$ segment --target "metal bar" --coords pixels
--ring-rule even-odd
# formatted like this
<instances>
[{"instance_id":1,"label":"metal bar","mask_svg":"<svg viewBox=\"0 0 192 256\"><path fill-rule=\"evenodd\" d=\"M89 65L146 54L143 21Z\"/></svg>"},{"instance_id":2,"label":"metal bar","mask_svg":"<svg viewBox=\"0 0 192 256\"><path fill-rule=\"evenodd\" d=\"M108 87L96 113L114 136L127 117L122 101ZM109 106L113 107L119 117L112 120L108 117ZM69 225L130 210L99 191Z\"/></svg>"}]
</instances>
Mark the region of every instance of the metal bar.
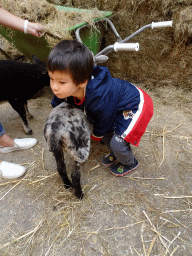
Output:
<instances>
[{"instance_id":1,"label":"metal bar","mask_svg":"<svg viewBox=\"0 0 192 256\"><path fill-rule=\"evenodd\" d=\"M110 26L117 40L117 42L123 41L122 40L122 39L118 33L115 27L111 21L107 18L103 18L103 19L98 20L93 23L103 22L101 21L106 21ZM82 43L82 41L80 35L80 31L81 29L86 27L90 27L90 25L88 24L83 26L82 26L78 28L75 32L76 38L78 41Z\"/></svg>"},{"instance_id":2,"label":"metal bar","mask_svg":"<svg viewBox=\"0 0 192 256\"><path fill-rule=\"evenodd\" d=\"M80 37L80 30L85 27L87 27L87 25L85 25L83 26L78 28L75 32L76 38L78 42L82 43L82 41Z\"/></svg>"},{"instance_id":3,"label":"metal bar","mask_svg":"<svg viewBox=\"0 0 192 256\"><path fill-rule=\"evenodd\" d=\"M151 24L147 24L149 25L146 25L139 29L128 37L121 41L121 43L123 43L127 42L136 36L144 30L148 28L151 28Z\"/></svg>"},{"instance_id":4,"label":"metal bar","mask_svg":"<svg viewBox=\"0 0 192 256\"><path fill-rule=\"evenodd\" d=\"M117 42L122 41L122 39L116 29L114 25L108 18L105 18L101 20L105 20L110 26L114 34L117 39Z\"/></svg>"},{"instance_id":5,"label":"metal bar","mask_svg":"<svg viewBox=\"0 0 192 256\"><path fill-rule=\"evenodd\" d=\"M114 51L114 45L110 45L108 46L101 51L97 54L94 56L96 57L103 54L105 55L109 54L109 53Z\"/></svg>"}]
</instances>

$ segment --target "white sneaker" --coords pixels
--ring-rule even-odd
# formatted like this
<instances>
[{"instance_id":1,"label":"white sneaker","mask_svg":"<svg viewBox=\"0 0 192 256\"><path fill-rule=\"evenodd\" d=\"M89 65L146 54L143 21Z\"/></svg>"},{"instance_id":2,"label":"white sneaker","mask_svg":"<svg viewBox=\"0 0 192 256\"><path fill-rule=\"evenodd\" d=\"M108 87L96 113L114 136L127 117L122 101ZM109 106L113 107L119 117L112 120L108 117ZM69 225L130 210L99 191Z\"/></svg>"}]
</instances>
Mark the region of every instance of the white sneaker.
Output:
<instances>
[{"instance_id":1,"label":"white sneaker","mask_svg":"<svg viewBox=\"0 0 192 256\"><path fill-rule=\"evenodd\" d=\"M28 149L36 145L37 143L37 139L33 138L26 138L22 139L14 139L15 145L12 147L4 147L0 146L0 153L8 153L18 150Z\"/></svg>"},{"instance_id":2,"label":"white sneaker","mask_svg":"<svg viewBox=\"0 0 192 256\"><path fill-rule=\"evenodd\" d=\"M7 179L13 179L21 177L26 171L26 168L20 165L4 161L3 160L0 164L0 176Z\"/></svg>"}]
</instances>

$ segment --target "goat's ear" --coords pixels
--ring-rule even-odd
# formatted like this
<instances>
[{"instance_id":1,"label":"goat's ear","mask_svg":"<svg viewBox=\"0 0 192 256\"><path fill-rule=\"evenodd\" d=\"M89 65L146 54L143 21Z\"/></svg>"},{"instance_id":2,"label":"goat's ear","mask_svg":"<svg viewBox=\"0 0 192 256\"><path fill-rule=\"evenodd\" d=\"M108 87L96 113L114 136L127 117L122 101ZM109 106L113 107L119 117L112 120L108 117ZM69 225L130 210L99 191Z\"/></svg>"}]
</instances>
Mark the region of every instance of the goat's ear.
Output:
<instances>
[{"instance_id":1,"label":"goat's ear","mask_svg":"<svg viewBox=\"0 0 192 256\"><path fill-rule=\"evenodd\" d=\"M46 63L43 62L35 56L33 54L32 56L33 62L38 65L42 74L45 74L47 71Z\"/></svg>"}]
</instances>

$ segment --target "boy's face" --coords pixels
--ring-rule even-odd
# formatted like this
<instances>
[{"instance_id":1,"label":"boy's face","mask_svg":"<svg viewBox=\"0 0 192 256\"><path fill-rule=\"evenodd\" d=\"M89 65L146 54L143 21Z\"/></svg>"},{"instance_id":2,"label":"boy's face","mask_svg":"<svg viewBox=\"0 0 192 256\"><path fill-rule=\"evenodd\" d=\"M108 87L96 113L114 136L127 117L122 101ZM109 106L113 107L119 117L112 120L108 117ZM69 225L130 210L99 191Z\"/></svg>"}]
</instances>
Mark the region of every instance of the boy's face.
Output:
<instances>
[{"instance_id":1,"label":"boy's face","mask_svg":"<svg viewBox=\"0 0 192 256\"><path fill-rule=\"evenodd\" d=\"M48 72L50 79L50 86L55 96L61 99L67 98L67 97L71 96L78 97L78 96L82 90L83 93L85 85L83 84L77 85L74 83L70 74L66 72L57 72L59 71L52 72L48 71Z\"/></svg>"}]
</instances>

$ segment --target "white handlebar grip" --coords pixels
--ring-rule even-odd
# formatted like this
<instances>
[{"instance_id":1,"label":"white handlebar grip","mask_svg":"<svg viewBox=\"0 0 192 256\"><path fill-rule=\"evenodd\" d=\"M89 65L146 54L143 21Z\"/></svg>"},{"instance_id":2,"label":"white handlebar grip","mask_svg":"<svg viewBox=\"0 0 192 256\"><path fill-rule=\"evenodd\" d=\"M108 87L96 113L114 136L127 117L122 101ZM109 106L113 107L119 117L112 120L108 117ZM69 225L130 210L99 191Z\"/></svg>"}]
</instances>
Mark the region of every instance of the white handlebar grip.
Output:
<instances>
[{"instance_id":1,"label":"white handlebar grip","mask_svg":"<svg viewBox=\"0 0 192 256\"><path fill-rule=\"evenodd\" d=\"M172 21L166 21L162 22L152 22L151 26L152 30L153 28L166 27L172 27Z\"/></svg>"},{"instance_id":2,"label":"white handlebar grip","mask_svg":"<svg viewBox=\"0 0 192 256\"><path fill-rule=\"evenodd\" d=\"M114 45L114 51L137 51L139 50L139 43L120 43L116 42Z\"/></svg>"}]
</instances>

